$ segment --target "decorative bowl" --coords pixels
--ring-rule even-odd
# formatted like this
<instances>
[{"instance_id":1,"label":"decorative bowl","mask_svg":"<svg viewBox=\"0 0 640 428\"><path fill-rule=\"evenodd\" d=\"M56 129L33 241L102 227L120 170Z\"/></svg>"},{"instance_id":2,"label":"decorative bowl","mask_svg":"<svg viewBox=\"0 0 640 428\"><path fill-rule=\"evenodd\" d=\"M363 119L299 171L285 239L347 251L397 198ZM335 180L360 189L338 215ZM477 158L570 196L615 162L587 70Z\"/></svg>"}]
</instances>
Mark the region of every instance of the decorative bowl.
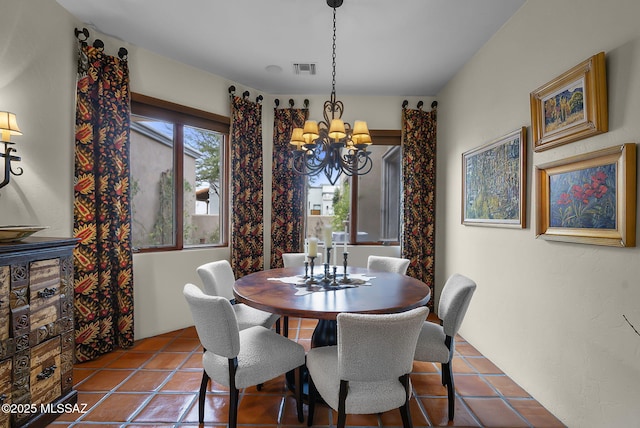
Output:
<instances>
[{"instance_id":1,"label":"decorative bowl","mask_svg":"<svg viewBox=\"0 0 640 428\"><path fill-rule=\"evenodd\" d=\"M0 226L0 243L19 241L39 231L47 228L47 226L16 225L9 225L5 226Z\"/></svg>"}]
</instances>

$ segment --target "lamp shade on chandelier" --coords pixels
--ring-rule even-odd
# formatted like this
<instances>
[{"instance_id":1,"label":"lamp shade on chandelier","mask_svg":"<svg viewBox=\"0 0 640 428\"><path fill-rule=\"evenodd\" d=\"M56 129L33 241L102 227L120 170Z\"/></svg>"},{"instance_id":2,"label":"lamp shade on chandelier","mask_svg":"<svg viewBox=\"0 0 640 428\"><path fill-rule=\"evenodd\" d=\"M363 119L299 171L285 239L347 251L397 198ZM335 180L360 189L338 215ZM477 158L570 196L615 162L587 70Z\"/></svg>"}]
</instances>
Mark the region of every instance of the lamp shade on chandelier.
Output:
<instances>
[{"instance_id":1,"label":"lamp shade on chandelier","mask_svg":"<svg viewBox=\"0 0 640 428\"><path fill-rule=\"evenodd\" d=\"M297 174L313 176L323 173L333 186L342 174L349 176L367 174L372 168L372 162L368 148L372 141L367 125L365 121L355 121L353 127L341 119L344 108L343 103L336 99L335 81L336 71L336 9L342 5L343 0L327 0L327 4L333 9L332 80L332 92L329 100L324 102L323 121L306 120L303 128L293 128L290 144L294 146L294 153L292 167Z\"/></svg>"}]
</instances>

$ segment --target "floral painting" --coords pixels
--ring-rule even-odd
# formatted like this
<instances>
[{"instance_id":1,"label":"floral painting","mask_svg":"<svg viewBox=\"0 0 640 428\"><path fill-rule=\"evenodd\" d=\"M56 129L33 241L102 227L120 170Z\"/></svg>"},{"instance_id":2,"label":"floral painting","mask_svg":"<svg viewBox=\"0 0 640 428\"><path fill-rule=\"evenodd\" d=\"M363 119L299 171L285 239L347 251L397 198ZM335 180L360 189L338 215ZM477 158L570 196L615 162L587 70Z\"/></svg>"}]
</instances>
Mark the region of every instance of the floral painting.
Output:
<instances>
[{"instance_id":1,"label":"floral painting","mask_svg":"<svg viewBox=\"0 0 640 428\"><path fill-rule=\"evenodd\" d=\"M577 228L616 229L616 163L553 175L549 177L550 183L550 227Z\"/></svg>"}]
</instances>

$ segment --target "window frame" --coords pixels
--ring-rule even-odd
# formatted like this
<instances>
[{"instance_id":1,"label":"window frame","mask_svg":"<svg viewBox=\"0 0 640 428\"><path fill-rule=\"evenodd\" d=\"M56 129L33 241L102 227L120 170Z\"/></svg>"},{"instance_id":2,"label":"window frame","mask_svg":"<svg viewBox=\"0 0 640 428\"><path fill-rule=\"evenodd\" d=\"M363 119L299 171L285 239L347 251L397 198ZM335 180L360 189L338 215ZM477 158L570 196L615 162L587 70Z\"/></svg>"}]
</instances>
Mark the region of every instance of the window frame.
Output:
<instances>
[{"instance_id":1,"label":"window frame","mask_svg":"<svg viewBox=\"0 0 640 428\"><path fill-rule=\"evenodd\" d=\"M357 241L358 211L358 180L352 176L350 182L351 182L350 189L351 194L350 199L349 232L349 240L348 245L376 245L380 246L399 245L400 241ZM377 130L371 129L370 133L373 145L401 146L401 130ZM402 151L399 155L402 163Z\"/></svg>"},{"instance_id":2,"label":"window frame","mask_svg":"<svg viewBox=\"0 0 640 428\"><path fill-rule=\"evenodd\" d=\"M133 252L142 253L187 250L206 247L228 247L229 203L229 179L230 175L229 156L229 145L231 121L228 117L132 92L131 97L131 114L170 122L174 125L173 165L174 177L178 178L173 180L175 201L174 207L175 239L174 245L169 246L137 248ZM220 217L220 243L184 246L184 190L182 184L184 173L184 145L183 134L184 126L190 126L210 130L222 134L221 151L221 175L222 179Z\"/></svg>"}]
</instances>

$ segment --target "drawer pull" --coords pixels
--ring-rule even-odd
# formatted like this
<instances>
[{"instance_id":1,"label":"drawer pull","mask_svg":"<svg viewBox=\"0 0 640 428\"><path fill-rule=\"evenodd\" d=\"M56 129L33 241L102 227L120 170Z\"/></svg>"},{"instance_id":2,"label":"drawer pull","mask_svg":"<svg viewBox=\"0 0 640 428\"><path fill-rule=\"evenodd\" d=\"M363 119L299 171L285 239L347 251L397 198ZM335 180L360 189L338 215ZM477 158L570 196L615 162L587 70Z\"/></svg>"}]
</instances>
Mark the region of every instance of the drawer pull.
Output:
<instances>
[{"instance_id":1,"label":"drawer pull","mask_svg":"<svg viewBox=\"0 0 640 428\"><path fill-rule=\"evenodd\" d=\"M44 369L41 373L37 375L37 379L39 380L43 380L48 378L52 376L54 373L57 367L55 364L51 366Z\"/></svg>"},{"instance_id":2,"label":"drawer pull","mask_svg":"<svg viewBox=\"0 0 640 428\"><path fill-rule=\"evenodd\" d=\"M57 288L53 287L49 288L45 288L37 293L38 297L41 298L46 298L44 299L54 296L57 291Z\"/></svg>"},{"instance_id":3,"label":"drawer pull","mask_svg":"<svg viewBox=\"0 0 640 428\"><path fill-rule=\"evenodd\" d=\"M4 394L0 395L0 404L4 404L4 402L7 397L7 395L3 393Z\"/></svg>"}]
</instances>

